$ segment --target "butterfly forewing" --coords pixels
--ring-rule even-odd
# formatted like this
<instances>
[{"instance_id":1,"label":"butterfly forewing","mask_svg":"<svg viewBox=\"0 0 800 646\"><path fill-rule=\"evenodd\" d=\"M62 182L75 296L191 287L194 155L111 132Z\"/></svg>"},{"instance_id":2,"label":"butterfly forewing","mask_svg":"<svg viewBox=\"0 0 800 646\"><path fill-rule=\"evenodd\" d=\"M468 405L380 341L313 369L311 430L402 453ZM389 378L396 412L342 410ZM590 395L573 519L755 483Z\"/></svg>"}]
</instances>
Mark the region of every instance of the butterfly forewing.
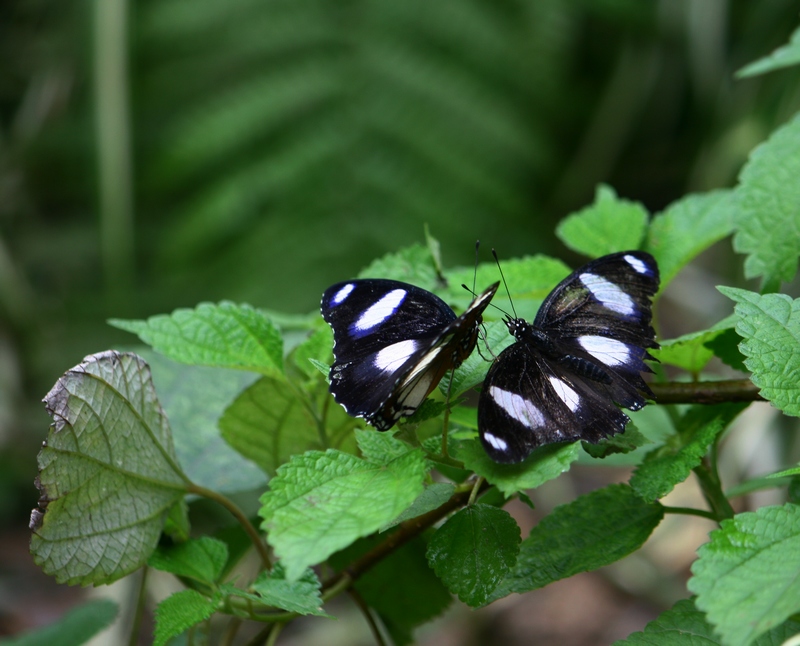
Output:
<instances>
[{"instance_id":1,"label":"butterfly forewing","mask_svg":"<svg viewBox=\"0 0 800 646\"><path fill-rule=\"evenodd\" d=\"M501 353L487 375L479 401L478 424L481 439L489 455L498 462L520 462L539 446L555 442L581 440L593 442L623 430L629 418L614 404L633 410L639 410L653 394L639 373L651 371L644 360L652 359L646 349L656 347L652 325L651 299L658 289L659 275L655 260L645 252L627 251L602 257L573 272L558 285L544 301L532 325L518 319L508 319L507 325L517 341Z\"/></svg>"},{"instance_id":2,"label":"butterfly forewing","mask_svg":"<svg viewBox=\"0 0 800 646\"><path fill-rule=\"evenodd\" d=\"M438 383L447 370L457 367L474 347L481 315L497 289L497 283L477 297L464 314L458 317L446 303L430 292L402 282L379 279L364 279L335 284L323 294L321 309L323 316L334 331L334 362L330 372L330 389L335 398L351 416L362 417L381 430L389 429L400 417L411 415Z\"/></svg>"}]
</instances>

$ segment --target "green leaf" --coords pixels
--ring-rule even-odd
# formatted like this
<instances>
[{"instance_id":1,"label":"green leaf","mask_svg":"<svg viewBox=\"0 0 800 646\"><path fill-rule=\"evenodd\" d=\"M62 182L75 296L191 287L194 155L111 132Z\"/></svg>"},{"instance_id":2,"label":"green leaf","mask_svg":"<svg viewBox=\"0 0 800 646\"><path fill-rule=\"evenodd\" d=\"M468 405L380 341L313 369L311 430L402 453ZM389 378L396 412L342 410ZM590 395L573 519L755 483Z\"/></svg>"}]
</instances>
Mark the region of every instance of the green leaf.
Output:
<instances>
[{"instance_id":1,"label":"green leaf","mask_svg":"<svg viewBox=\"0 0 800 646\"><path fill-rule=\"evenodd\" d=\"M178 576L189 578L210 585L218 581L222 574L228 559L228 550L224 542L208 537L201 537L183 543L168 547L160 546L151 556L148 561L149 566L162 571L169 572Z\"/></svg>"},{"instance_id":2,"label":"green leaf","mask_svg":"<svg viewBox=\"0 0 800 646\"><path fill-rule=\"evenodd\" d=\"M652 441L641 433L631 421L626 426L624 431L602 439L599 443L595 444L588 442L582 441L581 445L583 449L587 454L596 459L602 459L611 455L627 454L637 449L650 443Z\"/></svg>"},{"instance_id":3,"label":"green leaf","mask_svg":"<svg viewBox=\"0 0 800 646\"><path fill-rule=\"evenodd\" d=\"M744 362L745 358L739 349L742 339L733 328L723 331L718 335L704 343L705 347L712 351L717 358L730 367L743 372L748 372Z\"/></svg>"},{"instance_id":4,"label":"green leaf","mask_svg":"<svg viewBox=\"0 0 800 646\"><path fill-rule=\"evenodd\" d=\"M64 374L45 398L45 407L54 420L47 441L38 458L40 472L37 482L41 495L38 510L33 511L31 548L35 562L60 583L89 584L109 583L128 574L144 564L156 545L167 515L186 492L187 482L177 462L167 420L159 404L147 365L136 355L108 351L86 357L82 363Z\"/></svg>"},{"instance_id":5,"label":"green leaf","mask_svg":"<svg viewBox=\"0 0 800 646\"><path fill-rule=\"evenodd\" d=\"M257 379L257 375L239 370L189 365L173 361L147 348L142 355L150 366L160 401L170 422L176 454L188 477L195 483L222 493L252 490L263 486L267 482L264 474L257 466L232 448L220 435L218 422L224 410L241 391Z\"/></svg>"},{"instance_id":6,"label":"green leaf","mask_svg":"<svg viewBox=\"0 0 800 646\"><path fill-rule=\"evenodd\" d=\"M305 376L313 380L318 380L320 373L318 366L322 364L328 366L333 363L333 334L330 326L325 325L315 331L292 352L292 360ZM323 373L327 378L328 372L327 368Z\"/></svg>"},{"instance_id":7,"label":"green leaf","mask_svg":"<svg viewBox=\"0 0 800 646\"><path fill-rule=\"evenodd\" d=\"M380 432L372 429L366 430L360 429L356 429L354 433L357 441L358 447L363 457L370 462L381 464L385 464L408 454L410 448L408 444L399 439L395 438L393 432Z\"/></svg>"},{"instance_id":8,"label":"green leaf","mask_svg":"<svg viewBox=\"0 0 800 646\"><path fill-rule=\"evenodd\" d=\"M568 216L559 223L555 233L566 246L574 251L593 258L616 252L639 248L647 226L648 214L645 208L639 203L617 198L615 191L610 187L602 184L597 187L594 204Z\"/></svg>"},{"instance_id":9,"label":"green leaf","mask_svg":"<svg viewBox=\"0 0 800 646\"><path fill-rule=\"evenodd\" d=\"M296 581L287 581L283 564L277 563L270 572L261 572L251 587L259 596L264 604L304 615L330 616L322 610L322 601L320 593L321 583L312 569L306 569Z\"/></svg>"},{"instance_id":10,"label":"green leaf","mask_svg":"<svg viewBox=\"0 0 800 646\"><path fill-rule=\"evenodd\" d=\"M108 599L98 599L86 603L72 609L54 623L45 627L10 638L2 640L3 646L82 646L98 633L112 624L118 612L118 607L116 603Z\"/></svg>"},{"instance_id":11,"label":"green leaf","mask_svg":"<svg viewBox=\"0 0 800 646\"><path fill-rule=\"evenodd\" d=\"M663 517L663 507L658 503L646 503L627 485L615 484L582 496L570 503L556 508L536 525L521 545L516 565L492 595L492 599L499 599L512 592L523 593L584 571L590 571L614 562L640 548Z\"/></svg>"},{"instance_id":12,"label":"green leaf","mask_svg":"<svg viewBox=\"0 0 800 646\"><path fill-rule=\"evenodd\" d=\"M219 421L220 430L223 438L240 453L257 464L269 475L274 475L278 467L286 462L291 456L300 454L307 450L322 448L319 426L313 415L301 399L303 393L294 388L286 381L265 376L243 391L225 411ZM332 420L341 418L340 407L331 401L328 412ZM346 421L350 428L355 427L355 421Z\"/></svg>"},{"instance_id":13,"label":"green leaf","mask_svg":"<svg viewBox=\"0 0 800 646\"><path fill-rule=\"evenodd\" d=\"M627 639L615 642L613 646L701 646L722 645L723 643L713 631L713 627L708 622L704 613L697 609L693 599L684 599L676 603L673 608L663 613L655 620L647 624L643 632L632 633ZM765 634L753 642L751 646L778 646L800 631L800 622L788 621Z\"/></svg>"},{"instance_id":14,"label":"green leaf","mask_svg":"<svg viewBox=\"0 0 800 646\"><path fill-rule=\"evenodd\" d=\"M168 512L162 532L176 542L183 542L189 539L191 528L188 515L188 507L185 497L175 503Z\"/></svg>"},{"instance_id":15,"label":"green leaf","mask_svg":"<svg viewBox=\"0 0 800 646\"><path fill-rule=\"evenodd\" d=\"M570 273L570 269L560 260L545 255L537 255L502 261L501 265L514 307L518 316L527 320L532 320L544 299L557 284ZM495 263L482 263L476 268L463 268L445 273L450 284L446 301L452 304L457 311L463 311L473 298L459 285L463 284L472 285L474 275L479 289L487 287L499 279L499 273ZM505 289L502 285L492 302L505 310L511 310ZM483 313L483 318L488 321L502 319L502 312L490 307Z\"/></svg>"},{"instance_id":16,"label":"green leaf","mask_svg":"<svg viewBox=\"0 0 800 646\"><path fill-rule=\"evenodd\" d=\"M760 394L785 413L800 417L800 383L796 376L800 371L800 300L793 300L784 294L771 294L761 295L744 290L719 286L718 290L736 302L735 311L739 318L735 331L745 340L738 346L746 358L744 364L752 373L752 382L761 389Z\"/></svg>"},{"instance_id":17,"label":"green leaf","mask_svg":"<svg viewBox=\"0 0 800 646\"><path fill-rule=\"evenodd\" d=\"M362 597L379 615L396 646L414 644L413 629L441 614L452 602L451 595L428 565L426 554L426 540L418 536L379 561L356 581L355 588ZM339 571L387 539L387 533L362 539L331 558L331 564Z\"/></svg>"},{"instance_id":18,"label":"green leaf","mask_svg":"<svg viewBox=\"0 0 800 646\"><path fill-rule=\"evenodd\" d=\"M467 441L456 446L456 457L464 463L465 467L481 476L494 485L508 497L521 490L532 489L568 470L571 463L576 460L580 452L580 442L547 445L536 450L525 460L518 464L508 465L498 464L489 458L477 440Z\"/></svg>"},{"instance_id":19,"label":"green leaf","mask_svg":"<svg viewBox=\"0 0 800 646\"><path fill-rule=\"evenodd\" d=\"M711 533L709 542L698 550L699 557L692 566L693 575L688 584L689 589L697 595L696 604L707 616L727 646L745 646L765 632L775 627L800 610L800 506L788 503L782 506L763 507L754 512L743 513L722 522L721 528Z\"/></svg>"},{"instance_id":20,"label":"green leaf","mask_svg":"<svg viewBox=\"0 0 800 646\"><path fill-rule=\"evenodd\" d=\"M491 593L516 561L520 539L520 530L515 520L504 510L484 504L475 504L462 509L451 517L435 533L429 543L427 555L430 565L452 593L456 594L460 600L474 607L483 606Z\"/></svg>"},{"instance_id":21,"label":"green leaf","mask_svg":"<svg viewBox=\"0 0 800 646\"><path fill-rule=\"evenodd\" d=\"M699 646L703 644L720 644L713 632L713 628L706 620L704 614L696 608L692 599L684 599L677 602L674 606L646 625L644 631L633 633L626 639L615 642L612 646Z\"/></svg>"},{"instance_id":22,"label":"green leaf","mask_svg":"<svg viewBox=\"0 0 800 646\"><path fill-rule=\"evenodd\" d=\"M405 521L422 515L430 511L437 509L450 499L455 491L455 486L449 483L432 483L426 487L422 493L416 498L412 504L391 522L381 528L381 533Z\"/></svg>"},{"instance_id":23,"label":"green leaf","mask_svg":"<svg viewBox=\"0 0 800 646\"><path fill-rule=\"evenodd\" d=\"M739 413L746 408L748 404L725 404L714 406L695 406L688 410L682 417L678 425L678 432L673 441L648 454L644 461L635 471L630 480L630 484L634 491L646 501L651 502L663 497L671 491L675 485L685 480L690 474L693 468L699 465L709 447Z\"/></svg>"},{"instance_id":24,"label":"green leaf","mask_svg":"<svg viewBox=\"0 0 800 646\"><path fill-rule=\"evenodd\" d=\"M418 244L414 244L395 253L388 254L374 261L357 274L359 278L384 278L402 281L416 285L430 291L435 291L437 287L442 287L436 272L436 266L429 248Z\"/></svg>"},{"instance_id":25,"label":"green leaf","mask_svg":"<svg viewBox=\"0 0 800 646\"><path fill-rule=\"evenodd\" d=\"M800 252L800 182L796 181L800 174L800 114L791 121L771 134L769 139L754 150L740 175L736 193L738 204L735 219L737 230L734 240L734 250L748 255L744 266L746 278L763 276L762 291L777 291L781 281L791 281L796 274Z\"/></svg>"},{"instance_id":26,"label":"green leaf","mask_svg":"<svg viewBox=\"0 0 800 646\"><path fill-rule=\"evenodd\" d=\"M662 291L685 265L710 246L733 232L733 219L732 214L735 210L735 197L733 191L719 190L701 194L689 195L673 203L663 212L655 216L650 224L643 248L655 257L659 266Z\"/></svg>"},{"instance_id":27,"label":"green leaf","mask_svg":"<svg viewBox=\"0 0 800 646\"><path fill-rule=\"evenodd\" d=\"M219 600L216 596L212 599L204 596L195 590L184 590L171 595L157 606L155 613L156 626L155 626L153 646L164 646L171 638L181 634L193 626L211 617L217 609Z\"/></svg>"},{"instance_id":28,"label":"green leaf","mask_svg":"<svg viewBox=\"0 0 800 646\"><path fill-rule=\"evenodd\" d=\"M283 374L282 343L280 333L273 323L262 313L248 305L239 305L226 301L216 304L202 303L194 309L177 309L172 314L154 316L144 321L111 319L109 323L114 326L136 334L146 343L159 352L176 361L197 365L242 369L278 377Z\"/></svg>"},{"instance_id":29,"label":"green leaf","mask_svg":"<svg viewBox=\"0 0 800 646\"><path fill-rule=\"evenodd\" d=\"M699 374L715 354L707 345L726 331L725 327L715 326L707 330L690 333L674 339L658 341L661 347L650 351L653 356L662 363L675 366L694 374ZM725 318L725 324L729 330L736 322L732 320Z\"/></svg>"},{"instance_id":30,"label":"green leaf","mask_svg":"<svg viewBox=\"0 0 800 646\"><path fill-rule=\"evenodd\" d=\"M795 65L800 64L800 27L794 31L788 44L780 47L767 56L757 60L747 65L736 72L735 77L740 78L750 77Z\"/></svg>"},{"instance_id":31,"label":"green leaf","mask_svg":"<svg viewBox=\"0 0 800 646\"><path fill-rule=\"evenodd\" d=\"M262 507L259 513L264 520L262 527L268 534L268 540L285 566L287 579L296 580L309 565L317 564L358 538L370 534L392 520L410 505L422 491L424 478L428 468L421 449L407 449L405 453L386 462L374 462L330 449L324 453L313 450L294 457L278 469L277 476L270 481L270 489L261 497Z\"/></svg>"}]
</instances>

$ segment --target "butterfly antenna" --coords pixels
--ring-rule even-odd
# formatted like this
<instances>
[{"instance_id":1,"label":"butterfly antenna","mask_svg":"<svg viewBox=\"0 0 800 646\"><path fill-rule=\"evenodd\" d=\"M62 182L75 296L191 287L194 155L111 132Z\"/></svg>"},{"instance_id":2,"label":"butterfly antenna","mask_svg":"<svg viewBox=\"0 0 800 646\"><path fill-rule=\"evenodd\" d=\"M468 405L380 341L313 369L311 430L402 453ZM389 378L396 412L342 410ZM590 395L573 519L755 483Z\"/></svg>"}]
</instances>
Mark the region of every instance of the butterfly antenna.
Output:
<instances>
[{"instance_id":1,"label":"butterfly antenna","mask_svg":"<svg viewBox=\"0 0 800 646\"><path fill-rule=\"evenodd\" d=\"M503 283L508 295L513 314L515 319L518 318L517 314L515 310L508 286L499 261L497 254L494 248L492 248L492 254L496 262Z\"/></svg>"}]
</instances>

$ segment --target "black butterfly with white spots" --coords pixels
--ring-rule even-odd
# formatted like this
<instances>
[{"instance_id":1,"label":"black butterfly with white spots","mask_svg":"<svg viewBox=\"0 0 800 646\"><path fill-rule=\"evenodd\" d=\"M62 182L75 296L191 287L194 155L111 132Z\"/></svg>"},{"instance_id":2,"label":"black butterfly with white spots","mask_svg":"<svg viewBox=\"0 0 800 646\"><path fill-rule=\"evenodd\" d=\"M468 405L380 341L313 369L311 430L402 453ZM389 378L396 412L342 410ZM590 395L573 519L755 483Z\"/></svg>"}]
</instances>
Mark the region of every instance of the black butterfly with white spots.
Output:
<instances>
[{"instance_id":1,"label":"black butterfly with white spots","mask_svg":"<svg viewBox=\"0 0 800 646\"><path fill-rule=\"evenodd\" d=\"M475 298L465 312L458 317L444 301L432 293L407 283L383 279L361 279L338 283L328 288L322 296L321 315L331 326L334 336L334 361L329 374L331 394L350 416L363 418L379 430L389 430L400 418L412 415L436 386L447 371L457 368L475 347L482 315L499 286L497 282Z\"/></svg>"},{"instance_id":2,"label":"black butterfly with white spots","mask_svg":"<svg viewBox=\"0 0 800 646\"><path fill-rule=\"evenodd\" d=\"M651 299L659 287L659 271L653 256L641 251L625 251L598 258L570 274L545 299L532 324L518 318L506 317L505 324L517 341L500 353L485 378L478 404L478 429L483 447L493 460L500 463L519 463L535 449L544 444L582 440L594 443L623 430L630 418L616 406L638 411L654 395L639 373L652 371L644 360L654 360L646 350L658 347L652 325Z\"/></svg>"}]
</instances>

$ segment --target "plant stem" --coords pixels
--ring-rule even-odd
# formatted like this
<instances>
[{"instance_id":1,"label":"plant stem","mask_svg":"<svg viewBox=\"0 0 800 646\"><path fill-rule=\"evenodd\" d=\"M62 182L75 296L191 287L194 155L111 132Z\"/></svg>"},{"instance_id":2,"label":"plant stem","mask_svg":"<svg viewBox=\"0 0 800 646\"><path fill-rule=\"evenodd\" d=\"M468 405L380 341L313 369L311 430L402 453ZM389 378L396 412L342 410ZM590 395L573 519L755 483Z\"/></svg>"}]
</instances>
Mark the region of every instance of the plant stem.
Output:
<instances>
[{"instance_id":1,"label":"plant stem","mask_svg":"<svg viewBox=\"0 0 800 646\"><path fill-rule=\"evenodd\" d=\"M327 594L335 588L346 589L368 570L384 558L417 536L453 511L466 505L473 493L473 488L471 484L468 489L456 492L448 501L438 508L420 516L401 523L398 530L388 536L387 539L342 570L323 584L323 599L329 599L332 595ZM479 495L489 489L491 485L484 481L479 488Z\"/></svg>"},{"instance_id":2,"label":"plant stem","mask_svg":"<svg viewBox=\"0 0 800 646\"><path fill-rule=\"evenodd\" d=\"M763 401L759 393L759 388L746 378L739 380L728 380L697 382L678 382L652 383L650 386L659 404L713 404L734 402Z\"/></svg>"},{"instance_id":3,"label":"plant stem","mask_svg":"<svg viewBox=\"0 0 800 646\"><path fill-rule=\"evenodd\" d=\"M708 519L714 521L718 520L717 516L712 512L698 509L683 507L662 506L665 513L692 515Z\"/></svg>"},{"instance_id":4,"label":"plant stem","mask_svg":"<svg viewBox=\"0 0 800 646\"><path fill-rule=\"evenodd\" d=\"M707 457L704 457L700 465L694 468L693 470L698 479L702 491L707 501L716 520L720 521L734 516L734 511L728 500L725 496L720 483L719 477L715 470L711 467Z\"/></svg>"},{"instance_id":5,"label":"plant stem","mask_svg":"<svg viewBox=\"0 0 800 646\"><path fill-rule=\"evenodd\" d=\"M129 638L129 646L137 646L139 639L139 635L146 599L146 589L147 577L149 569L146 565L142 569L138 596Z\"/></svg>"},{"instance_id":6,"label":"plant stem","mask_svg":"<svg viewBox=\"0 0 800 646\"><path fill-rule=\"evenodd\" d=\"M232 646L237 633L242 623L241 617L232 617L229 622L222 639L221 646Z\"/></svg>"},{"instance_id":7,"label":"plant stem","mask_svg":"<svg viewBox=\"0 0 800 646\"><path fill-rule=\"evenodd\" d=\"M359 609L364 616L369 626L378 646L386 646L385 640L384 640L379 628L371 612L369 607L363 598L354 588L350 588L349 593Z\"/></svg>"},{"instance_id":8,"label":"plant stem","mask_svg":"<svg viewBox=\"0 0 800 646\"><path fill-rule=\"evenodd\" d=\"M237 520L242 526L250 538L260 557L265 568L270 569L272 565L266 546L260 535L250 522L244 513L235 503L225 496L219 493L192 483L188 487L188 492L207 498L216 502L228 510Z\"/></svg>"},{"instance_id":9,"label":"plant stem","mask_svg":"<svg viewBox=\"0 0 800 646\"><path fill-rule=\"evenodd\" d=\"M265 646L274 646L281 631L282 631L284 624L280 623L275 623L271 628L269 632L268 637L265 643Z\"/></svg>"},{"instance_id":10,"label":"plant stem","mask_svg":"<svg viewBox=\"0 0 800 646\"><path fill-rule=\"evenodd\" d=\"M467 503L467 507L473 505L477 497L479 491L483 484L485 480L481 475L476 480Z\"/></svg>"}]
</instances>

